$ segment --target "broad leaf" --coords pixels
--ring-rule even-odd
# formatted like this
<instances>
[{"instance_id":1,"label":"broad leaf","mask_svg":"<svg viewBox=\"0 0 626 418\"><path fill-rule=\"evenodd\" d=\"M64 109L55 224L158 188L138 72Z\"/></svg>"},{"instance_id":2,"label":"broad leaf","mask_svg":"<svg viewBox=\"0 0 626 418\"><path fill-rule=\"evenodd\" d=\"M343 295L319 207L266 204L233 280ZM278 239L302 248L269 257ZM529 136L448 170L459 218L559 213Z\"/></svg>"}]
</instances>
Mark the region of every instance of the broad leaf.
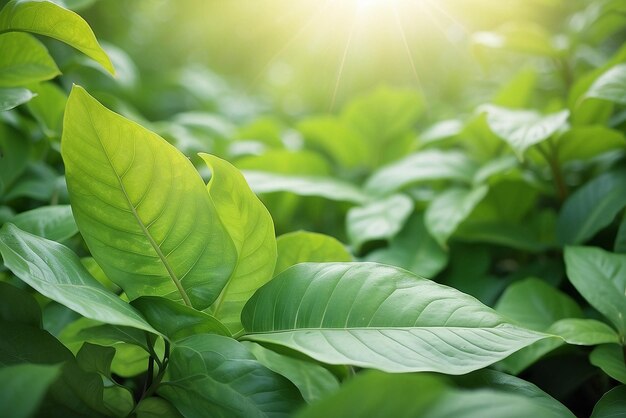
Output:
<instances>
[{"instance_id":1,"label":"broad leaf","mask_svg":"<svg viewBox=\"0 0 626 418\"><path fill-rule=\"evenodd\" d=\"M71 203L76 222L93 256L109 278L124 289L130 299L148 295L168 297L199 309L207 308L218 296L234 269L236 254L233 244L212 203L201 178L188 159L164 140L148 130L106 109L80 87L74 87L67 103L62 143L62 151Z\"/></svg>"},{"instance_id":2,"label":"broad leaf","mask_svg":"<svg viewBox=\"0 0 626 418\"><path fill-rule=\"evenodd\" d=\"M470 159L463 154L456 151L427 150L416 153L385 166L374 173L367 181L364 187L370 193L381 195L389 194L418 182L438 180L453 180L461 182L470 182L477 167Z\"/></svg>"},{"instance_id":3,"label":"broad leaf","mask_svg":"<svg viewBox=\"0 0 626 418\"><path fill-rule=\"evenodd\" d=\"M626 318L624 314L626 310L626 255L610 253L598 248L590 247L565 247L565 261L568 278L581 295L597 310L607 317L615 326L623 339L626 334Z\"/></svg>"},{"instance_id":4,"label":"broad leaf","mask_svg":"<svg viewBox=\"0 0 626 418\"><path fill-rule=\"evenodd\" d=\"M133 308L99 283L87 272L76 255L70 250L62 245L24 232L11 224L5 224L0 231L0 250L5 264L13 273L40 293L64 305L86 317L107 323L130 326L158 334Z\"/></svg>"},{"instance_id":5,"label":"broad leaf","mask_svg":"<svg viewBox=\"0 0 626 418\"><path fill-rule=\"evenodd\" d=\"M602 322L592 319L575 319L563 319L556 322L545 331L550 334L557 335L563 338L567 343L577 345L595 345L609 343L618 343L620 340L619 336L614 329Z\"/></svg>"},{"instance_id":6,"label":"broad leaf","mask_svg":"<svg viewBox=\"0 0 626 418\"><path fill-rule=\"evenodd\" d=\"M626 204L626 193L622 193L626 188L626 170L605 173L586 183L567 199L560 212L557 222L557 235L561 244L581 244L591 238L599 231L610 224L616 216Z\"/></svg>"},{"instance_id":7,"label":"broad leaf","mask_svg":"<svg viewBox=\"0 0 626 418\"><path fill-rule=\"evenodd\" d=\"M270 280L274 271L277 254L274 226L271 215L250 189L241 173L229 163L212 155L199 154L211 169L212 177L207 187L220 219L234 243L238 256L235 269L218 298L211 307L211 312L235 334L243 330L240 320L241 310L247 301L257 289Z\"/></svg>"},{"instance_id":8,"label":"broad leaf","mask_svg":"<svg viewBox=\"0 0 626 418\"><path fill-rule=\"evenodd\" d=\"M64 90L57 85L51 82L44 82L30 88L38 95L26 104L29 111L38 122L44 132L48 137L56 139L61 137L63 117L67 100L67 96Z\"/></svg>"},{"instance_id":9,"label":"broad leaf","mask_svg":"<svg viewBox=\"0 0 626 418\"><path fill-rule=\"evenodd\" d=\"M60 74L60 72L54 61L43 44L31 35L23 33L7 33L0 35L0 49L3 53L0 56L0 87L10 87L21 86L53 78Z\"/></svg>"},{"instance_id":10,"label":"broad leaf","mask_svg":"<svg viewBox=\"0 0 626 418\"><path fill-rule=\"evenodd\" d=\"M491 106L487 106L483 109L487 112L487 122L490 128L495 134L508 143L521 160L526 150L530 147L546 140L561 129L565 127L569 116L569 111L565 110L552 114L544 116L533 111L519 110L513 110Z\"/></svg>"},{"instance_id":11,"label":"broad leaf","mask_svg":"<svg viewBox=\"0 0 626 418\"><path fill-rule=\"evenodd\" d=\"M333 237L318 233L303 231L298 231L281 235L277 240L278 256L274 276L288 268L296 264L306 262L331 262L352 261L353 259L351 255L343 244Z\"/></svg>"},{"instance_id":12,"label":"broad leaf","mask_svg":"<svg viewBox=\"0 0 626 418\"><path fill-rule=\"evenodd\" d=\"M4 282L0 282L0 321L26 324L35 327L41 327L42 323L42 311L32 294L26 291Z\"/></svg>"},{"instance_id":13,"label":"broad leaf","mask_svg":"<svg viewBox=\"0 0 626 418\"><path fill-rule=\"evenodd\" d=\"M589 357L590 363L602 369L610 377L626 385L626 366L623 348L623 346L618 344L604 344L594 348Z\"/></svg>"},{"instance_id":14,"label":"broad leaf","mask_svg":"<svg viewBox=\"0 0 626 418\"><path fill-rule=\"evenodd\" d=\"M35 95L33 92L25 88L21 88L0 88L0 112L12 109L31 100Z\"/></svg>"},{"instance_id":15,"label":"broad leaf","mask_svg":"<svg viewBox=\"0 0 626 418\"><path fill-rule=\"evenodd\" d=\"M415 207L412 199L402 194L396 194L384 199L378 200L364 206L351 208L348 212L346 222L348 236L357 253L364 243L375 240L384 240L392 238L400 231Z\"/></svg>"},{"instance_id":16,"label":"broad leaf","mask_svg":"<svg viewBox=\"0 0 626 418\"><path fill-rule=\"evenodd\" d=\"M602 397L595 406L590 417L591 418L622 418L626 417L626 386L622 385L612 389L603 395Z\"/></svg>"},{"instance_id":17,"label":"broad leaf","mask_svg":"<svg viewBox=\"0 0 626 418\"><path fill-rule=\"evenodd\" d=\"M595 98L609 101L624 105L626 105L626 64L618 64L601 75L591 86L584 96L586 98Z\"/></svg>"},{"instance_id":18,"label":"broad leaf","mask_svg":"<svg viewBox=\"0 0 626 418\"><path fill-rule=\"evenodd\" d=\"M148 398L145 398L140 401L135 410L137 418L183 418L179 411L169 402L163 398L155 397Z\"/></svg>"},{"instance_id":19,"label":"broad leaf","mask_svg":"<svg viewBox=\"0 0 626 418\"><path fill-rule=\"evenodd\" d=\"M69 205L60 205L56 206L45 206L20 213L9 221L22 230L47 239L59 242L67 239L76 234L78 230Z\"/></svg>"},{"instance_id":20,"label":"broad leaf","mask_svg":"<svg viewBox=\"0 0 626 418\"><path fill-rule=\"evenodd\" d=\"M395 372L434 371L451 374L461 374L484 367L506 357L516 351L547 336L511 325L495 312L472 297L450 288L418 277L402 269L371 263L305 263L293 267L280 274L256 293L244 308L242 320L247 332L246 339L282 345L302 352L315 359L330 364L347 364Z\"/></svg>"},{"instance_id":21,"label":"broad leaf","mask_svg":"<svg viewBox=\"0 0 626 418\"><path fill-rule=\"evenodd\" d=\"M77 14L73 12L48 1L30 0L10 0L0 12L0 34L12 31L29 32L54 38L74 47L100 64L113 75L115 71L108 57L97 41L88 23Z\"/></svg>"},{"instance_id":22,"label":"broad leaf","mask_svg":"<svg viewBox=\"0 0 626 418\"><path fill-rule=\"evenodd\" d=\"M615 253L626 253L626 216L620 224L615 241L614 248Z\"/></svg>"},{"instance_id":23,"label":"broad leaf","mask_svg":"<svg viewBox=\"0 0 626 418\"><path fill-rule=\"evenodd\" d=\"M233 339L216 335L200 334L188 338L176 344L171 354L168 368L170 379L160 386L158 392L161 396L173 403L184 416L204 416L210 410L211 416L228 418L235 417L247 418L262 417L288 417L301 403L301 398L296 388L286 379L261 365L243 345Z\"/></svg>"},{"instance_id":24,"label":"broad leaf","mask_svg":"<svg viewBox=\"0 0 626 418\"><path fill-rule=\"evenodd\" d=\"M574 160L587 160L609 151L623 149L626 145L626 140L622 132L599 125L591 126L580 126L574 127L566 131L558 138L557 145L558 159L562 162L566 162Z\"/></svg>"},{"instance_id":25,"label":"broad leaf","mask_svg":"<svg viewBox=\"0 0 626 418\"><path fill-rule=\"evenodd\" d=\"M287 192L302 196L317 196L332 200L349 202L359 204L364 204L369 201L369 197L360 190L351 184L329 177L285 175L266 172L244 170L244 174L247 181L253 191L258 194L280 192Z\"/></svg>"},{"instance_id":26,"label":"broad leaf","mask_svg":"<svg viewBox=\"0 0 626 418\"><path fill-rule=\"evenodd\" d=\"M33 416L44 397L51 384L57 379L60 373L60 365L44 365L24 363L11 366L0 368L0 381L3 383L0 387L0 403L3 413L14 418L27 418Z\"/></svg>"}]
</instances>

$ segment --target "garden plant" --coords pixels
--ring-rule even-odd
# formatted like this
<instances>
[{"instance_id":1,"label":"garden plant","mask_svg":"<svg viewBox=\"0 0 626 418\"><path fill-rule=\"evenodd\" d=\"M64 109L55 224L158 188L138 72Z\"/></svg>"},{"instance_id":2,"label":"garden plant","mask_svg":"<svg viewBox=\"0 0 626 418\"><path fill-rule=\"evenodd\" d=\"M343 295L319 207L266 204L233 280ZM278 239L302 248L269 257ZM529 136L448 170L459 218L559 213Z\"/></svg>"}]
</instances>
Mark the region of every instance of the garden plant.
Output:
<instances>
[{"instance_id":1,"label":"garden plant","mask_svg":"<svg viewBox=\"0 0 626 418\"><path fill-rule=\"evenodd\" d=\"M8 0L0 11L0 411L1 417L460 417L626 417L626 4L620 0L571 2L565 25L555 32L537 25L510 24L473 35L471 45L476 56L532 57L534 65L520 68L485 98L457 116L427 105L420 89L381 85L346 101L338 110L282 118L254 108L240 117L219 102L238 95L225 81L202 98L201 88L170 81L148 85L122 47L99 44L89 24L76 12L108 2L81 1ZM170 89L198 104L163 118L146 118L140 110L154 90ZM194 78L211 76L193 67Z\"/></svg>"}]
</instances>

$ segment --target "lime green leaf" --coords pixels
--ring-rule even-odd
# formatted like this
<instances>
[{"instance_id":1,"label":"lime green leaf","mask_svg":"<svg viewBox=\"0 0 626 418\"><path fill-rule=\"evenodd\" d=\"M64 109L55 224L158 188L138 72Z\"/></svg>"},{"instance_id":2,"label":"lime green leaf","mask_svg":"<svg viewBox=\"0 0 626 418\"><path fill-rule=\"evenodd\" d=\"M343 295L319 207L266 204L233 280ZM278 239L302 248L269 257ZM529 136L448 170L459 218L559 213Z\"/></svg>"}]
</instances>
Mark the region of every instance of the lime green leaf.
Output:
<instances>
[{"instance_id":1,"label":"lime green leaf","mask_svg":"<svg viewBox=\"0 0 626 418\"><path fill-rule=\"evenodd\" d=\"M346 223L348 236L352 244L355 248L357 252L362 245L369 241L387 239L393 238L402 228L407 219L412 213L414 206L413 200L402 194L396 194L380 200L375 201L365 206L351 208L348 213Z\"/></svg>"},{"instance_id":2,"label":"lime green leaf","mask_svg":"<svg viewBox=\"0 0 626 418\"><path fill-rule=\"evenodd\" d=\"M318 400L334 392L339 389L339 383L336 377L328 370L315 362L299 359L280 354L265 348L258 344L249 342L243 342L243 344L256 358L259 362L269 369L289 379L300 391L306 402L310 403Z\"/></svg>"},{"instance_id":3,"label":"lime green leaf","mask_svg":"<svg viewBox=\"0 0 626 418\"><path fill-rule=\"evenodd\" d=\"M547 329L547 333L560 336L569 344L580 345L595 345L609 343L619 343L619 336L616 331L604 323L593 319L577 319L571 318L559 320Z\"/></svg>"},{"instance_id":4,"label":"lime green leaf","mask_svg":"<svg viewBox=\"0 0 626 418\"><path fill-rule=\"evenodd\" d=\"M199 333L214 333L226 336L231 335L227 328L219 321L214 317L206 313L195 310L164 298L147 296L136 299L131 304L142 313L149 323L173 341L179 340L188 336Z\"/></svg>"},{"instance_id":5,"label":"lime green leaf","mask_svg":"<svg viewBox=\"0 0 626 418\"><path fill-rule=\"evenodd\" d=\"M626 336L626 319L625 315L626 309L626 255L609 253L599 248L589 247L565 247L565 261L568 278L581 295L597 310L607 317L616 327L622 337Z\"/></svg>"},{"instance_id":6,"label":"lime green leaf","mask_svg":"<svg viewBox=\"0 0 626 418\"><path fill-rule=\"evenodd\" d=\"M211 167L212 176L208 186L209 194L215 206L219 217L235 245L238 257L235 269L218 298L211 307L211 312L235 334L243 330L240 320L241 311L246 302L256 290L271 279L274 270L277 253L273 220L266 208L250 189L243 176L235 167L220 158L206 154L200 154L201 158Z\"/></svg>"},{"instance_id":7,"label":"lime green leaf","mask_svg":"<svg viewBox=\"0 0 626 418\"><path fill-rule=\"evenodd\" d=\"M543 339L546 335L511 325L495 312L472 297L450 288L418 277L402 269L371 263L307 263L294 266L282 273L256 292L243 311L242 320L247 332L246 338L256 341L283 345L302 352L315 359L330 364L347 364L395 372L434 371L451 374L463 374L489 365L536 341Z\"/></svg>"},{"instance_id":8,"label":"lime green leaf","mask_svg":"<svg viewBox=\"0 0 626 418\"><path fill-rule=\"evenodd\" d=\"M76 222L93 256L109 278L121 287L131 300L141 296L165 296L199 309L207 308L217 297L233 271L236 257L234 245L220 220L201 178L188 159L164 140L146 129L106 109L80 87L74 87L67 104L62 143L62 150L70 199Z\"/></svg>"},{"instance_id":9,"label":"lime green leaf","mask_svg":"<svg viewBox=\"0 0 626 418\"><path fill-rule=\"evenodd\" d=\"M25 88L0 88L0 112L12 109L31 100L35 95L33 92Z\"/></svg>"},{"instance_id":10,"label":"lime green leaf","mask_svg":"<svg viewBox=\"0 0 626 418\"><path fill-rule=\"evenodd\" d=\"M253 171L244 170L245 178L252 189L256 194L279 192L288 192L303 196L317 196L332 200L350 202L358 204L363 204L369 202L369 197L356 187L351 184L330 177L314 176L301 176L274 174L269 172Z\"/></svg>"},{"instance_id":11,"label":"lime green leaf","mask_svg":"<svg viewBox=\"0 0 626 418\"><path fill-rule=\"evenodd\" d=\"M472 212L480 202L487 194L488 190L488 186L481 186L474 189L451 188L443 192L432 201L425 212L425 224L427 229L440 245L445 248L448 240L454 233L458 227Z\"/></svg>"},{"instance_id":12,"label":"lime green leaf","mask_svg":"<svg viewBox=\"0 0 626 418\"><path fill-rule=\"evenodd\" d=\"M62 124L67 98L65 91L55 84L51 82L44 82L30 88L38 95L26 104L27 108L38 122L46 135L55 139L60 138L62 129Z\"/></svg>"},{"instance_id":13,"label":"lime green leaf","mask_svg":"<svg viewBox=\"0 0 626 418\"><path fill-rule=\"evenodd\" d=\"M72 214L70 205L59 205L55 206L44 206L20 213L9 221L22 230L47 239L59 242L67 239L76 234L78 230Z\"/></svg>"},{"instance_id":14,"label":"lime green leaf","mask_svg":"<svg viewBox=\"0 0 626 418\"><path fill-rule=\"evenodd\" d=\"M426 150L416 153L385 166L374 173L367 181L364 187L368 192L379 195L389 194L418 182L437 180L453 180L461 182L470 182L477 167L470 159L460 152L454 151Z\"/></svg>"},{"instance_id":15,"label":"lime green leaf","mask_svg":"<svg viewBox=\"0 0 626 418\"><path fill-rule=\"evenodd\" d=\"M88 24L77 14L51 2L34 0L10 0L0 12L0 34L12 31L29 32L54 38L67 44L82 52L100 64L113 75L115 71L107 55L97 42L96 38Z\"/></svg>"},{"instance_id":16,"label":"lime green leaf","mask_svg":"<svg viewBox=\"0 0 626 418\"><path fill-rule=\"evenodd\" d=\"M3 256L5 265L18 277L43 295L62 304L88 318L112 324L124 325L141 329L158 334L131 306L124 302L116 295L108 291L87 272L76 255L72 251L58 243L23 232L11 224L5 224L0 231L0 252Z\"/></svg>"},{"instance_id":17,"label":"lime green leaf","mask_svg":"<svg viewBox=\"0 0 626 418\"><path fill-rule=\"evenodd\" d=\"M604 344L597 347L592 351L589 358L590 363L600 368L608 375L614 379L626 385L626 367L624 359L624 354L623 347L618 344Z\"/></svg>"},{"instance_id":18,"label":"lime green leaf","mask_svg":"<svg viewBox=\"0 0 626 418\"><path fill-rule=\"evenodd\" d=\"M591 418L622 418L626 417L626 386L622 385L612 389L603 395L602 397L595 406L590 417Z\"/></svg>"},{"instance_id":19,"label":"lime green leaf","mask_svg":"<svg viewBox=\"0 0 626 418\"><path fill-rule=\"evenodd\" d=\"M557 234L559 241L563 244L581 244L593 237L596 233L610 224L626 204L626 193L622 193L626 188L626 170L605 173L588 182L571 195L563 205L557 221Z\"/></svg>"},{"instance_id":20,"label":"lime green leaf","mask_svg":"<svg viewBox=\"0 0 626 418\"><path fill-rule=\"evenodd\" d=\"M20 86L51 79L60 74L60 72L54 61L43 44L31 35L24 33L19 33L7 33L0 35L0 49L3 53L0 56L0 87L9 87Z\"/></svg>"},{"instance_id":21,"label":"lime green leaf","mask_svg":"<svg viewBox=\"0 0 626 418\"><path fill-rule=\"evenodd\" d=\"M601 75L591 86L584 96L586 98L593 98L605 100L624 105L626 105L626 64L618 64Z\"/></svg>"},{"instance_id":22,"label":"lime green leaf","mask_svg":"<svg viewBox=\"0 0 626 418\"><path fill-rule=\"evenodd\" d=\"M590 126L577 126L570 129L565 132L558 138L557 145L558 159L562 162L566 162L574 160L585 160L590 159L608 151L622 149L626 146L626 138L622 132L599 125L594 125Z\"/></svg>"},{"instance_id":23,"label":"lime green leaf","mask_svg":"<svg viewBox=\"0 0 626 418\"><path fill-rule=\"evenodd\" d=\"M289 415L302 403L297 389L286 379L261 365L242 344L230 338L207 334L200 334L188 338L176 344L172 350L168 368L170 379L159 386L158 393L171 402L186 416L204 416L209 410L214 417L226 417L257 418Z\"/></svg>"},{"instance_id":24,"label":"lime green leaf","mask_svg":"<svg viewBox=\"0 0 626 418\"><path fill-rule=\"evenodd\" d=\"M281 235L277 240L278 256L274 276L288 268L296 264L306 262L331 262L352 261L353 258L344 245L334 238L326 235L312 232L302 231L298 231Z\"/></svg>"},{"instance_id":25,"label":"lime green leaf","mask_svg":"<svg viewBox=\"0 0 626 418\"><path fill-rule=\"evenodd\" d=\"M487 122L491 130L499 137L510 145L510 146L521 160L526 150L530 147L546 140L554 134L565 127L569 116L569 111L565 110L545 116L533 111L523 110L513 110L492 106L487 106L483 109L487 114Z\"/></svg>"},{"instance_id":26,"label":"lime green leaf","mask_svg":"<svg viewBox=\"0 0 626 418\"><path fill-rule=\"evenodd\" d=\"M2 405L3 414L9 415L13 418L27 418L33 416L51 384L55 381L60 374L60 365L47 365L23 363L11 366L0 368L0 381L3 382L0 388L0 405Z\"/></svg>"}]
</instances>

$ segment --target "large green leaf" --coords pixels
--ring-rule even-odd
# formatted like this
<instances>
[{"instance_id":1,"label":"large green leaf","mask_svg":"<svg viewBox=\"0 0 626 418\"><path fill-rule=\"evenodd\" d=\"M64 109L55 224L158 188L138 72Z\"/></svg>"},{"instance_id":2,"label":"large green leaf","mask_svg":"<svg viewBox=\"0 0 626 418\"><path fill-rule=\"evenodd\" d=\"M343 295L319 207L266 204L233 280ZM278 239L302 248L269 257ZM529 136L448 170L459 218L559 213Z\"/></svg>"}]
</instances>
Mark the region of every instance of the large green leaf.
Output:
<instances>
[{"instance_id":1,"label":"large green leaf","mask_svg":"<svg viewBox=\"0 0 626 418\"><path fill-rule=\"evenodd\" d=\"M109 291L92 277L85 269L78 258L72 251L60 244L24 232L11 224L5 224L0 231L0 250L6 266L17 276L43 295L60 303L88 318L112 324L124 325L141 329L158 334L131 306Z\"/></svg>"},{"instance_id":2,"label":"large green leaf","mask_svg":"<svg viewBox=\"0 0 626 418\"><path fill-rule=\"evenodd\" d=\"M626 105L626 64L618 64L601 75L591 86L584 96L586 98L593 98L606 100L620 104Z\"/></svg>"},{"instance_id":3,"label":"large green leaf","mask_svg":"<svg viewBox=\"0 0 626 418\"><path fill-rule=\"evenodd\" d=\"M603 395L602 397L595 406L590 417L591 418L626 418L626 386L622 385L612 389Z\"/></svg>"},{"instance_id":4,"label":"large green leaf","mask_svg":"<svg viewBox=\"0 0 626 418\"><path fill-rule=\"evenodd\" d=\"M200 154L201 158L211 167L212 177L207 187L212 200L215 205L218 215L234 243L238 256L235 269L218 298L211 307L211 312L235 334L243 330L240 320L241 309L256 290L272 278L277 254L274 226L271 216L265 207L249 188L242 174L229 163L217 157L206 154Z\"/></svg>"},{"instance_id":5,"label":"large green leaf","mask_svg":"<svg viewBox=\"0 0 626 418\"><path fill-rule=\"evenodd\" d=\"M0 403L3 413L13 418L27 418L32 416L43 399L49 387L60 374L60 369L59 365L44 365L24 363L11 366L0 368L0 381L3 383L0 386Z\"/></svg>"},{"instance_id":6,"label":"large green leaf","mask_svg":"<svg viewBox=\"0 0 626 418\"><path fill-rule=\"evenodd\" d=\"M392 193L417 182L440 180L453 180L461 182L470 182L477 168L475 164L465 155L457 151L426 150L413 154L383 167L374 173L367 181L364 187L370 193L381 195Z\"/></svg>"},{"instance_id":7,"label":"large green leaf","mask_svg":"<svg viewBox=\"0 0 626 418\"><path fill-rule=\"evenodd\" d=\"M12 109L22 104L26 103L34 97L35 97L35 93L25 88L18 87L14 88L0 88L0 112Z\"/></svg>"},{"instance_id":8,"label":"large green leaf","mask_svg":"<svg viewBox=\"0 0 626 418\"><path fill-rule=\"evenodd\" d=\"M402 228L407 219L412 213L414 206L414 201L407 196L402 194L396 194L376 201L364 206L351 208L347 215L346 223L348 236L357 253L364 243L375 240L385 240L394 237Z\"/></svg>"},{"instance_id":9,"label":"large green leaf","mask_svg":"<svg viewBox=\"0 0 626 418\"><path fill-rule=\"evenodd\" d=\"M0 50L4 52L0 56L0 87L10 87L26 85L32 83L50 79L60 74L60 72L54 61L43 44L31 35L23 33L5 33L0 36Z\"/></svg>"},{"instance_id":10,"label":"large green leaf","mask_svg":"<svg viewBox=\"0 0 626 418\"><path fill-rule=\"evenodd\" d=\"M201 178L188 159L164 140L146 129L108 110L79 87L73 87L66 109L62 143L62 150L70 199L76 222L93 256L109 278L124 289L130 299L148 295L168 297L199 309L207 308L218 296L231 275L236 261L235 248L217 213Z\"/></svg>"},{"instance_id":11,"label":"large green leaf","mask_svg":"<svg viewBox=\"0 0 626 418\"><path fill-rule=\"evenodd\" d=\"M302 401L297 389L286 379L261 365L242 344L230 338L214 335L200 334L188 338L176 344L171 354L168 368L170 377L168 381L160 385L158 393L171 402L186 416L206 416L230 418L235 417L247 418L284 417L290 416Z\"/></svg>"},{"instance_id":12,"label":"large green leaf","mask_svg":"<svg viewBox=\"0 0 626 418\"><path fill-rule=\"evenodd\" d=\"M565 261L568 278L581 295L597 310L607 317L615 326L618 330L622 339L626 338L626 278L626 255L609 253L599 248L589 247L565 247Z\"/></svg>"},{"instance_id":13,"label":"large green leaf","mask_svg":"<svg viewBox=\"0 0 626 418\"><path fill-rule=\"evenodd\" d=\"M614 251L617 253L626 253L626 216L620 224L615 241L614 246Z\"/></svg>"},{"instance_id":14,"label":"large green leaf","mask_svg":"<svg viewBox=\"0 0 626 418\"><path fill-rule=\"evenodd\" d=\"M88 23L77 14L73 12L48 1L34 0L10 0L0 12L0 33L14 31L29 32L54 38L74 47L100 64L113 75L115 71L108 57L97 41Z\"/></svg>"},{"instance_id":15,"label":"large green leaf","mask_svg":"<svg viewBox=\"0 0 626 418\"><path fill-rule=\"evenodd\" d=\"M623 346L616 344L604 344L594 348L589 357L590 363L600 368L608 375L614 379L626 385L626 367Z\"/></svg>"},{"instance_id":16,"label":"large green leaf","mask_svg":"<svg viewBox=\"0 0 626 418\"><path fill-rule=\"evenodd\" d=\"M49 137L56 139L61 137L63 117L67 100L66 92L56 84L52 82L44 82L30 88L38 95L28 102L26 106L29 111L38 122L45 134Z\"/></svg>"},{"instance_id":17,"label":"large green leaf","mask_svg":"<svg viewBox=\"0 0 626 418\"><path fill-rule=\"evenodd\" d=\"M611 223L615 217L626 204L626 193L622 193L626 188L626 171L622 170L605 173L590 181L585 184L567 199L560 212L557 222L557 235L561 244L580 244L591 238L599 231Z\"/></svg>"},{"instance_id":18,"label":"large green leaf","mask_svg":"<svg viewBox=\"0 0 626 418\"><path fill-rule=\"evenodd\" d=\"M592 125L590 126L576 126L568 130L558 137L557 146L558 157L559 161L564 162L575 160L586 160L592 158L609 151L623 149L626 145L626 140L624 134L617 130L611 129L601 125Z\"/></svg>"},{"instance_id":19,"label":"large green leaf","mask_svg":"<svg viewBox=\"0 0 626 418\"><path fill-rule=\"evenodd\" d=\"M246 339L282 345L298 350L320 361L332 364L348 364L394 372L433 371L451 374L462 374L484 367L504 358L522 348L548 336L511 325L495 312L472 297L456 290L413 275L405 270L373 263L306 263L291 267L256 292L243 310L242 320L247 332Z\"/></svg>"},{"instance_id":20,"label":"large green leaf","mask_svg":"<svg viewBox=\"0 0 626 418\"><path fill-rule=\"evenodd\" d=\"M565 127L569 116L569 111L565 110L559 112L544 116L533 111L521 110L513 110L492 106L488 106L484 109L487 113L487 122L491 130L498 136L509 144L519 157L522 158L526 150L530 147L546 140L561 129Z\"/></svg>"},{"instance_id":21,"label":"large green leaf","mask_svg":"<svg viewBox=\"0 0 626 418\"><path fill-rule=\"evenodd\" d=\"M44 238L59 242L69 238L76 234L78 230L69 205L59 205L55 206L44 206L20 213L9 221L22 230Z\"/></svg>"},{"instance_id":22,"label":"large green leaf","mask_svg":"<svg viewBox=\"0 0 626 418\"><path fill-rule=\"evenodd\" d=\"M36 327L41 327L42 323L42 311L32 294L27 291L16 287L8 283L0 282L0 321L26 324Z\"/></svg>"},{"instance_id":23,"label":"large green leaf","mask_svg":"<svg viewBox=\"0 0 626 418\"><path fill-rule=\"evenodd\" d=\"M343 244L333 237L318 233L303 231L298 231L281 235L277 240L278 256L274 274L275 275L296 264L306 262L330 262L353 261L352 256Z\"/></svg>"}]
</instances>

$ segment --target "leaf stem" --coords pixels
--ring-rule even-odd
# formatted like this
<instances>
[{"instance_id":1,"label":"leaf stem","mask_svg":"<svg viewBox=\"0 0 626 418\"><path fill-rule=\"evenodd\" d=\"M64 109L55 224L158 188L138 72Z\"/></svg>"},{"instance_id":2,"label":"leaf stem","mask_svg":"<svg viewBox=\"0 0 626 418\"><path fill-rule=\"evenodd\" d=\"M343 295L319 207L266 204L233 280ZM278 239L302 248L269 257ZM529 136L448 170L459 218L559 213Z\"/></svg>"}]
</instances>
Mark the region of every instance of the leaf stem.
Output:
<instances>
[{"instance_id":1,"label":"leaf stem","mask_svg":"<svg viewBox=\"0 0 626 418\"><path fill-rule=\"evenodd\" d=\"M551 171L557 194L561 202L565 201L569 193L567 186L564 179L561 166L558 160L558 156L557 149L554 143L550 139L550 151L546 150L541 143L537 148L538 150L550 166Z\"/></svg>"}]
</instances>

